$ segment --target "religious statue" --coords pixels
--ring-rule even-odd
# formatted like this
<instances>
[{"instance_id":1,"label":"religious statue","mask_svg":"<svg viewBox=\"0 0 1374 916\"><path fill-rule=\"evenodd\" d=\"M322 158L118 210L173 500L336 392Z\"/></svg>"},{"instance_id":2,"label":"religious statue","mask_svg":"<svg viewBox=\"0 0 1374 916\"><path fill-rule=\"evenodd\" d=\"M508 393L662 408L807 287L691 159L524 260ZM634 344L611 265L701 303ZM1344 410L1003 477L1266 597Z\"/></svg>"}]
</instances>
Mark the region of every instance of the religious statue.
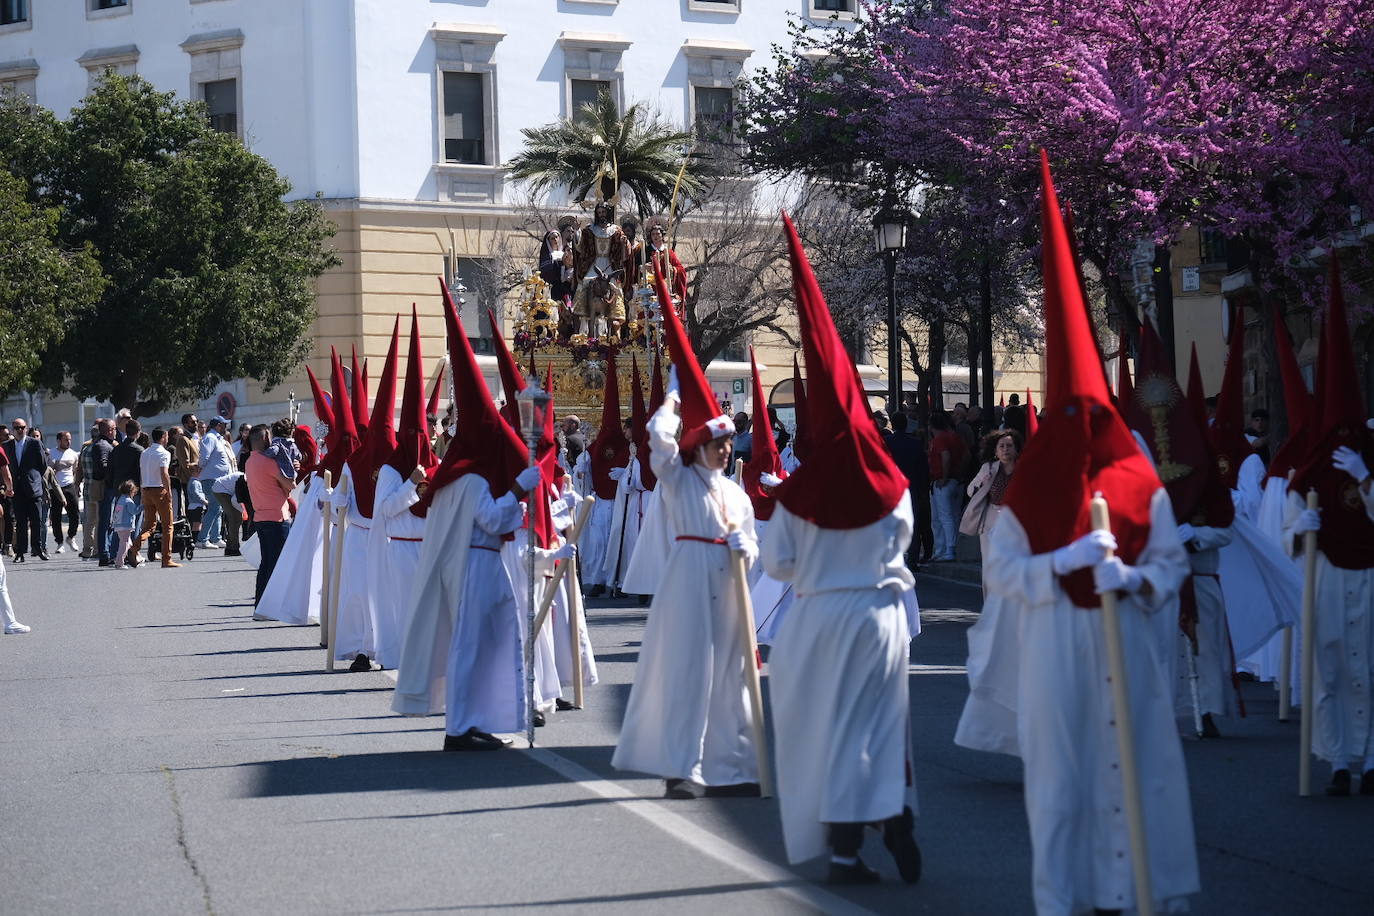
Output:
<instances>
[{"instance_id":1,"label":"religious statue","mask_svg":"<svg viewBox=\"0 0 1374 916\"><path fill-rule=\"evenodd\" d=\"M616 332L626 319L622 285L633 262L630 243L622 229L614 223L613 205L599 201L595 206L592 223L581 229L574 254L574 275L576 286L573 303L573 310L579 322L579 331L590 336L603 336L608 332Z\"/></svg>"}]
</instances>

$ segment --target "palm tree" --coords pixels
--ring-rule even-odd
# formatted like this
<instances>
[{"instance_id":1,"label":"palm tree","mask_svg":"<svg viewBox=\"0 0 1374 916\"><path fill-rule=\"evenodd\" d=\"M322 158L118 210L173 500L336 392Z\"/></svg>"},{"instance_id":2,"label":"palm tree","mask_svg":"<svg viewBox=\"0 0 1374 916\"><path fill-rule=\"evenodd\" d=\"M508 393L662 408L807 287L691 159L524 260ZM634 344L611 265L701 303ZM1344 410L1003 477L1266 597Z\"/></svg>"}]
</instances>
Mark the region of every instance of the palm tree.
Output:
<instances>
[{"instance_id":1,"label":"palm tree","mask_svg":"<svg viewBox=\"0 0 1374 916\"><path fill-rule=\"evenodd\" d=\"M602 197L611 199L621 187L629 190L641 220L671 205L675 187L685 197L701 192L703 183L690 167L692 134L674 129L669 123L646 112L640 104L632 105L622 116L610 94L603 90L595 103L584 104L576 114L541 127L522 129L527 147L508 163L511 178L529 180L535 194L559 184L567 184L577 199L585 199L599 181Z\"/></svg>"}]
</instances>

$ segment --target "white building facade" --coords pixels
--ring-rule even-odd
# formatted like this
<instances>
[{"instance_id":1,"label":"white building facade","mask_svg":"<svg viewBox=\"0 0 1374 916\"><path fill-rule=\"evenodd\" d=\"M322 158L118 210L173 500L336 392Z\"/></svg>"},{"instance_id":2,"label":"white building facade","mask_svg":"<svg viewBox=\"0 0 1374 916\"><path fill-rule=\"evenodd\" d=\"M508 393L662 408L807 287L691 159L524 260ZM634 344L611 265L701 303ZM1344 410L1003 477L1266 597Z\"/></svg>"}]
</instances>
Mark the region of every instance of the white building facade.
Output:
<instances>
[{"instance_id":1,"label":"white building facade","mask_svg":"<svg viewBox=\"0 0 1374 916\"><path fill-rule=\"evenodd\" d=\"M163 90L206 101L214 126L237 134L292 182L292 197L320 199L340 229L333 243L344 263L321 278L311 366L325 379L330 345L381 361L394 317L418 303L431 377L443 349L443 328L435 278L470 259L488 258L498 236L509 228L517 195L502 166L522 148L521 131L568 115L606 89L623 106L639 102L687 129L700 114L728 109L741 74L770 62L772 44L786 44L789 19L803 18L825 28L853 19L858 0L94 0L0 0L0 88L23 93L63 118L107 69L138 74ZM206 403L183 405L206 416L231 397L236 419L254 422L284 415L288 390L295 390L311 415L303 367L299 377L266 393L250 380L228 382ZM6 401L6 411L27 410L50 429L90 421L94 408L80 410L68 397ZM465 323L481 349L486 301L465 308ZM180 416L182 405L153 422Z\"/></svg>"}]
</instances>

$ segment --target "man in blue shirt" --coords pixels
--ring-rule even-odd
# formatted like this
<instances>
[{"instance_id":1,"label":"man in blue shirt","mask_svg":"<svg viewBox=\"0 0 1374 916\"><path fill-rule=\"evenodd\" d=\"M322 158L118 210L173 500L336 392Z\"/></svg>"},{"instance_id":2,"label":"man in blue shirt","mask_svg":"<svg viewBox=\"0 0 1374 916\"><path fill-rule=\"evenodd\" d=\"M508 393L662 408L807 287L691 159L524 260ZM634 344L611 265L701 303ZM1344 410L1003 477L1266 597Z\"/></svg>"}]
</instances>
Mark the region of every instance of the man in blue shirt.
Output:
<instances>
[{"instance_id":1,"label":"man in blue shirt","mask_svg":"<svg viewBox=\"0 0 1374 916\"><path fill-rule=\"evenodd\" d=\"M206 493L211 493L215 481L237 469L224 435L230 421L221 416L216 416L208 423L207 430L200 444L200 470L198 476ZM201 530L202 539L196 542L197 549L212 545L221 546L219 540L222 509L218 501L212 498L207 500L207 507Z\"/></svg>"}]
</instances>

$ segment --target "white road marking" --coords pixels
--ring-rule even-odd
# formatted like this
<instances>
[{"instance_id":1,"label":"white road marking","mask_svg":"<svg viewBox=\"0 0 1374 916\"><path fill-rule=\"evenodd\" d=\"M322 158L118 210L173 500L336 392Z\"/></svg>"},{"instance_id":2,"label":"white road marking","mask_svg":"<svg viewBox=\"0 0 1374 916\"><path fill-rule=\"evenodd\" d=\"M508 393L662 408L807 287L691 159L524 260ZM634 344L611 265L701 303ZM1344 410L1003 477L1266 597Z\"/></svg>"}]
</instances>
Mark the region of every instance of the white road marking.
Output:
<instances>
[{"instance_id":1,"label":"white road marking","mask_svg":"<svg viewBox=\"0 0 1374 916\"><path fill-rule=\"evenodd\" d=\"M685 818L666 810L662 805L639 796L617 783L601 778L591 771L547 748L525 748L531 758L599 796L609 800L701 853L764 883L778 885L772 890L824 913L857 916L873 916L873 912L806 882L794 873L699 827Z\"/></svg>"},{"instance_id":2,"label":"white road marking","mask_svg":"<svg viewBox=\"0 0 1374 916\"><path fill-rule=\"evenodd\" d=\"M663 806L636 794L624 786L606 779L547 748L524 746L523 735L519 735L517 749L526 752L532 759L591 792L610 801L688 846L762 883L774 885L773 891L823 913L847 916L877 916L874 912L807 882L794 873L697 826L688 820L667 810ZM396 671L389 669L383 673L394 682L397 678Z\"/></svg>"}]
</instances>

